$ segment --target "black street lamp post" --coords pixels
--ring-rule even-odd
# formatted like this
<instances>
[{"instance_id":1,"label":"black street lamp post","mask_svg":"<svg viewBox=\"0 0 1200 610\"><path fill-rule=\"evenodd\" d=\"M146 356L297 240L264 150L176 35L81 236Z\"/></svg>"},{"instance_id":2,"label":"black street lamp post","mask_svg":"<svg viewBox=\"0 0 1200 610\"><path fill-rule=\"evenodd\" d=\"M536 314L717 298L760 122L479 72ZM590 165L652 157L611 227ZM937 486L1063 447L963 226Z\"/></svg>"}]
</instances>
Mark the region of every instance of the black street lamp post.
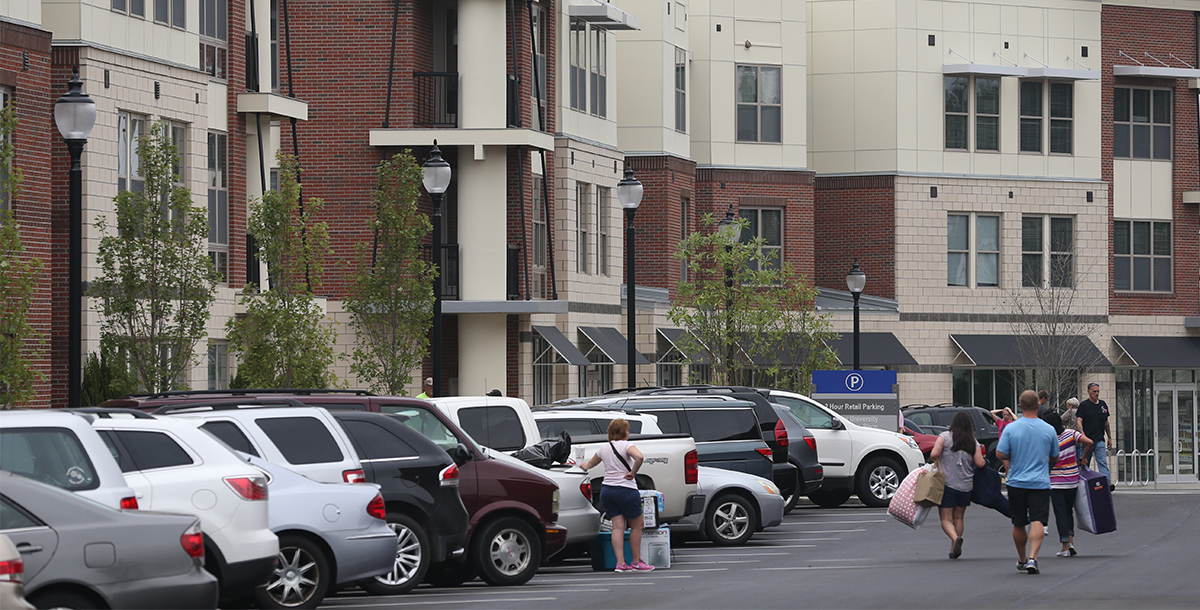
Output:
<instances>
[{"instance_id":1,"label":"black street lamp post","mask_svg":"<svg viewBox=\"0 0 1200 610\"><path fill-rule=\"evenodd\" d=\"M82 234L83 228L81 156L88 137L95 124L97 113L95 102L83 92L77 66L68 85L68 90L55 103L55 122L68 147L71 159L69 178L69 215L70 237L69 241L68 358L68 407L75 408L81 407L82 327L83 289L82 284Z\"/></svg>"},{"instance_id":2,"label":"black street lamp post","mask_svg":"<svg viewBox=\"0 0 1200 610\"><path fill-rule=\"evenodd\" d=\"M636 297L635 236L634 217L643 197L643 185L634 177L632 169L627 165L623 179L617 183L617 195L626 215L626 244L627 324L627 356L628 360L627 387L636 388Z\"/></svg>"},{"instance_id":3,"label":"black street lamp post","mask_svg":"<svg viewBox=\"0 0 1200 610\"><path fill-rule=\"evenodd\" d=\"M725 383L734 384L732 367L734 342L732 333L733 283L733 272L727 263L723 265L724 269L726 294L725 307L725 324L726 346L725 364L726 374ZM725 240L724 248L727 254L732 250L733 245L739 241L740 236L737 231L736 216L732 204L731 204L722 220L718 222L718 232Z\"/></svg>"},{"instance_id":4,"label":"black street lamp post","mask_svg":"<svg viewBox=\"0 0 1200 610\"><path fill-rule=\"evenodd\" d=\"M855 258L851 271L847 274L846 279L847 286L853 296L853 370L860 370L860 316L859 303L860 295L865 286L867 278Z\"/></svg>"},{"instance_id":5,"label":"black street lamp post","mask_svg":"<svg viewBox=\"0 0 1200 610\"><path fill-rule=\"evenodd\" d=\"M450 184L452 172L450 165L442 157L435 139L429 158L422 167L423 171L423 184L426 190L431 196L433 208L432 219L432 228L431 259L437 267L438 276L433 283L434 302L433 309L431 350L433 389L435 397L441 390L443 381L442 376L442 284L445 272L442 253L442 214L441 207L445 192Z\"/></svg>"}]
</instances>

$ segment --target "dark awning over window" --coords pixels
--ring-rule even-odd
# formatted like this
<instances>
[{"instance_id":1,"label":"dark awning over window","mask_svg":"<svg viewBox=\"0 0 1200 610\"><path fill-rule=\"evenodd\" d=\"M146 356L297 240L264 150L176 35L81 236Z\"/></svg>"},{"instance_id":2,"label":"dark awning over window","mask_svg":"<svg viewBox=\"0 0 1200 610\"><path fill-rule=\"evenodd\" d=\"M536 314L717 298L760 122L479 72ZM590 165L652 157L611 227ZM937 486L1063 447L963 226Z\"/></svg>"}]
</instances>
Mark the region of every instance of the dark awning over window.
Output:
<instances>
[{"instance_id":1,"label":"dark awning over window","mask_svg":"<svg viewBox=\"0 0 1200 610\"><path fill-rule=\"evenodd\" d=\"M1148 368L1200 369L1200 337L1152 337L1114 336L1114 340L1134 366Z\"/></svg>"},{"instance_id":2,"label":"dark awning over window","mask_svg":"<svg viewBox=\"0 0 1200 610\"><path fill-rule=\"evenodd\" d=\"M532 326L532 329L545 339L558 354L570 364L575 365L587 365L591 363L588 360L578 348L565 337L556 327L550 326Z\"/></svg>"},{"instance_id":3,"label":"dark awning over window","mask_svg":"<svg viewBox=\"0 0 1200 610\"><path fill-rule=\"evenodd\" d=\"M609 327L586 327L580 326L579 330L616 365L627 365L627 355L628 345L626 339L617 329ZM639 352L635 351L636 365L647 365L651 363Z\"/></svg>"},{"instance_id":4,"label":"dark awning over window","mask_svg":"<svg viewBox=\"0 0 1200 610\"><path fill-rule=\"evenodd\" d=\"M1071 336L1032 338L1015 335L950 335L960 351L953 364L989 368L1027 368L1041 365L1030 346L1032 341L1062 342L1051 349L1046 347L1046 351L1061 354L1060 361L1054 364L1063 367L1111 366L1110 362L1095 346L1089 338L1076 335Z\"/></svg>"},{"instance_id":5,"label":"dark awning over window","mask_svg":"<svg viewBox=\"0 0 1200 610\"><path fill-rule=\"evenodd\" d=\"M860 348L862 352L860 359L860 366L882 366L917 365L918 363L896 337L890 332L869 332L860 334ZM841 334L840 338L828 342L829 346L833 349L842 365L853 365L853 332Z\"/></svg>"},{"instance_id":6,"label":"dark awning over window","mask_svg":"<svg viewBox=\"0 0 1200 610\"><path fill-rule=\"evenodd\" d=\"M690 363L697 364L711 364L706 352L698 349L688 349L694 346L694 339L691 343L684 337L690 335L686 331L676 328L658 328L657 332L662 336L670 343L672 347L685 357Z\"/></svg>"}]
</instances>

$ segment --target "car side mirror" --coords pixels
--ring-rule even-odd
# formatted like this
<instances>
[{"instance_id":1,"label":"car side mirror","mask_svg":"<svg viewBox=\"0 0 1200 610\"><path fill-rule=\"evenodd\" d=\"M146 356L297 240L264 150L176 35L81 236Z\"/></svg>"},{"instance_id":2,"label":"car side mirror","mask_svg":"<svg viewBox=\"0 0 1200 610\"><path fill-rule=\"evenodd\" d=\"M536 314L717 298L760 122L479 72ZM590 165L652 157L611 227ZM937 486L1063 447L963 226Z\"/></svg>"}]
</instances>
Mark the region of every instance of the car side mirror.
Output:
<instances>
[{"instance_id":1,"label":"car side mirror","mask_svg":"<svg viewBox=\"0 0 1200 610\"><path fill-rule=\"evenodd\" d=\"M456 448L454 455L454 460L456 464L460 466L472 460L472 455L464 443L459 443Z\"/></svg>"},{"instance_id":2,"label":"car side mirror","mask_svg":"<svg viewBox=\"0 0 1200 610\"><path fill-rule=\"evenodd\" d=\"M837 418L833 419L832 428L834 430L843 430L847 427Z\"/></svg>"}]
</instances>

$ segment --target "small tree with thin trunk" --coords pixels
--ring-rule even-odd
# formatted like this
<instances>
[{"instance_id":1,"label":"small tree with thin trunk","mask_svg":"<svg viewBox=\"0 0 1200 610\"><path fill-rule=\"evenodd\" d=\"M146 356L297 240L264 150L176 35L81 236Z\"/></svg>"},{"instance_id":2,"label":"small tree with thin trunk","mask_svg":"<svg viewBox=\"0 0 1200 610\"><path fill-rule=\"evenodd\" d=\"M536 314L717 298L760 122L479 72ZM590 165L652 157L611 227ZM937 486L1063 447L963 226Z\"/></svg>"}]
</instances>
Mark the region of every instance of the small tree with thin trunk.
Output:
<instances>
[{"instance_id":1,"label":"small tree with thin trunk","mask_svg":"<svg viewBox=\"0 0 1200 610\"><path fill-rule=\"evenodd\" d=\"M433 301L432 283L439 270L422 258L423 241L431 229L429 218L418 209L423 173L417 162L407 150L384 162L379 169L379 187L374 194L376 214L369 222L374 238L373 244L357 244L350 294L344 301L356 339L351 371L372 390L392 395L403 395L412 380L411 371L421 363L426 353Z\"/></svg>"},{"instance_id":2,"label":"small tree with thin trunk","mask_svg":"<svg viewBox=\"0 0 1200 610\"><path fill-rule=\"evenodd\" d=\"M20 238L19 226L11 211L11 204L21 193L22 172L15 165L15 151L11 138L17 124L14 105L10 102L0 112L0 408L7 408L30 401L34 397L33 384L39 376L30 363L39 353L40 339L29 322L28 317L42 270L42 260L28 255Z\"/></svg>"},{"instance_id":3,"label":"small tree with thin trunk","mask_svg":"<svg viewBox=\"0 0 1200 610\"><path fill-rule=\"evenodd\" d=\"M299 168L294 156L279 153L280 189L265 192L261 200L251 201L248 207L248 229L260 246L259 256L268 266L269 289L261 291L251 283L247 285L240 299L246 310L245 315L230 319L227 324L228 349L239 359L237 375L240 384L253 388L320 388L337 386L337 377L329 370L334 361L335 330L315 299L313 290L319 287L323 270L321 262L330 251L326 223L313 221L313 216L324 203L319 199L307 199L301 209L301 189L297 179Z\"/></svg>"},{"instance_id":4,"label":"small tree with thin trunk","mask_svg":"<svg viewBox=\"0 0 1200 610\"><path fill-rule=\"evenodd\" d=\"M219 276L206 252L208 229L206 209L194 206L190 191L177 183L178 153L164 123L138 139L137 148L145 181L143 191L123 191L116 196L116 233L103 215L95 223L102 236L96 252L102 275L94 280L87 294L99 300L101 319L101 347L109 353L117 353L129 365L130 383L134 391L157 392L186 387L186 371L198 362L194 346L207 335L207 326Z\"/></svg>"}]
</instances>

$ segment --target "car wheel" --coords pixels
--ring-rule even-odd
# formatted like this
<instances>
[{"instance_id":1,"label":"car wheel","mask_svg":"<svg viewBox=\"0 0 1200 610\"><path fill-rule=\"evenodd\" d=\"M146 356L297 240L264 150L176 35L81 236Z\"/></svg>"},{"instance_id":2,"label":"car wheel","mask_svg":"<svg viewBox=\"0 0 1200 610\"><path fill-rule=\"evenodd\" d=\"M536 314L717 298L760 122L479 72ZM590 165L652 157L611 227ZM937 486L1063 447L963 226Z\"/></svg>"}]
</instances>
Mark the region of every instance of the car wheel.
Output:
<instances>
[{"instance_id":1,"label":"car wheel","mask_svg":"<svg viewBox=\"0 0 1200 610\"><path fill-rule=\"evenodd\" d=\"M894 459L886 457L875 457L868 462L859 470L856 492L864 505L874 508L886 507L897 490L906 473L903 469Z\"/></svg>"},{"instance_id":2,"label":"car wheel","mask_svg":"<svg viewBox=\"0 0 1200 610\"><path fill-rule=\"evenodd\" d=\"M72 591L51 591L40 593L27 600L40 610L60 609L69 610L91 610L101 608L98 604L87 597Z\"/></svg>"},{"instance_id":3,"label":"car wheel","mask_svg":"<svg viewBox=\"0 0 1200 610\"><path fill-rule=\"evenodd\" d=\"M435 587L457 587L476 578L473 568L463 562L451 560L432 565L424 578L424 582Z\"/></svg>"},{"instance_id":4,"label":"car wheel","mask_svg":"<svg viewBox=\"0 0 1200 610\"><path fill-rule=\"evenodd\" d=\"M732 494L727 494L718 497L710 503L705 518L705 529L707 537L715 544L721 546L736 546L744 544L749 541L755 531L757 518L755 509L748 499Z\"/></svg>"},{"instance_id":5,"label":"car wheel","mask_svg":"<svg viewBox=\"0 0 1200 610\"><path fill-rule=\"evenodd\" d=\"M278 563L266 584L255 589L255 597L261 607L271 609L315 609L323 600L329 588L330 571L329 564L324 552L314 543L302 537L285 534L279 541Z\"/></svg>"},{"instance_id":6,"label":"car wheel","mask_svg":"<svg viewBox=\"0 0 1200 610\"><path fill-rule=\"evenodd\" d=\"M430 544L424 530L413 518L401 513L388 513L386 520L389 527L397 534L397 549L392 571L361 583L363 588L374 595L394 595L408 592L421 582L429 568L431 552Z\"/></svg>"},{"instance_id":7,"label":"car wheel","mask_svg":"<svg viewBox=\"0 0 1200 610\"><path fill-rule=\"evenodd\" d=\"M797 464L797 478L796 487L792 493L785 497L784 514L786 515L791 513L798 503L802 491L805 484L802 472Z\"/></svg>"},{"instance_id":8,"label":"car wheel","mask_svg":"<svg viewBox=\"0 0 1200 610\"><path fill-rule=\"evenodd\" d=\"M504 517L491 522L481 529L472 542L473 560L480 577L489 585L504 586L520 585L527 582L534 576L542 560L541 542L536 533L525 521L514 517Z\"/></svg>"}]
</instances>

